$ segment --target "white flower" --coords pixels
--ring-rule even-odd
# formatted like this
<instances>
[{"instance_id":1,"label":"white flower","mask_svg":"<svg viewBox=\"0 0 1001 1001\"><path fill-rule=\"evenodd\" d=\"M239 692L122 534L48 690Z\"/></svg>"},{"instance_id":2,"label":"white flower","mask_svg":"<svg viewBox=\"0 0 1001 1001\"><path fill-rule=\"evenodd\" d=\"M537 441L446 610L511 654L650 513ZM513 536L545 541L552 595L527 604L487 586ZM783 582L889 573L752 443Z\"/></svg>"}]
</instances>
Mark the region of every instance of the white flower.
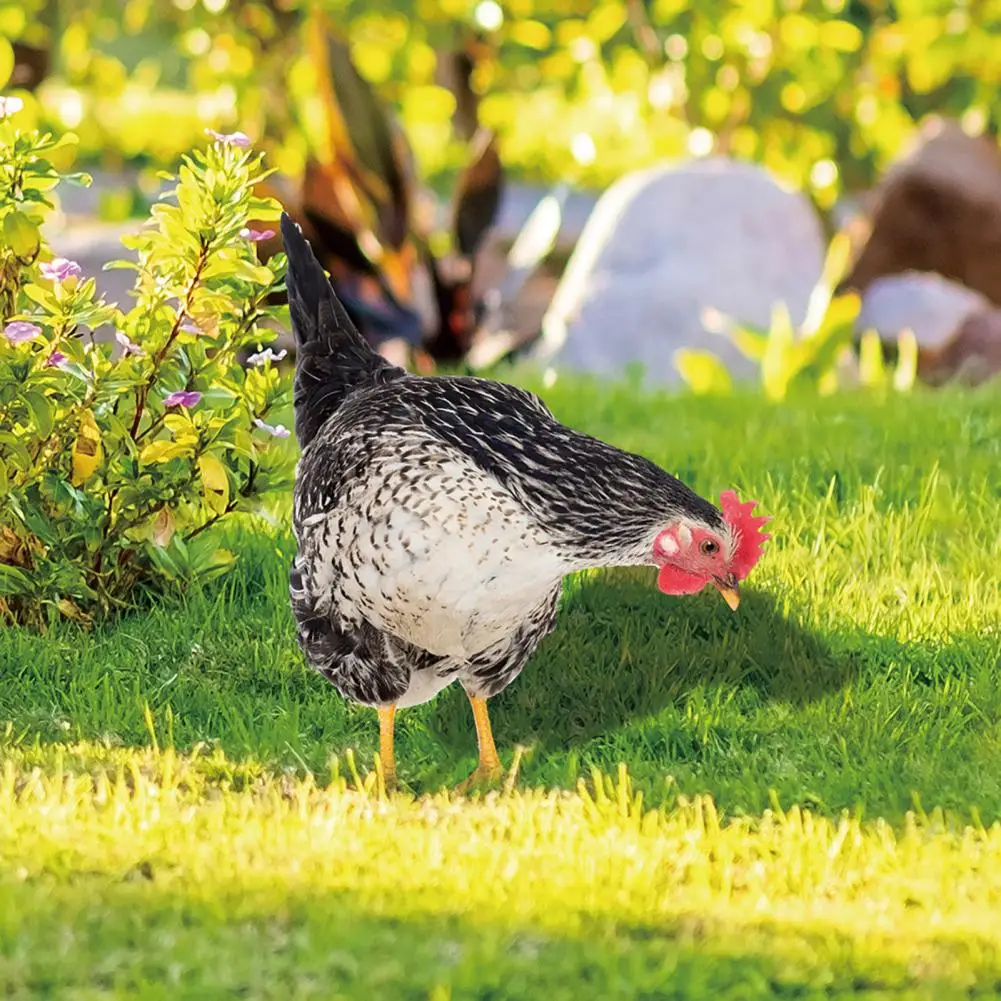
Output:
<instances>
[{"instance_id":1,"label":"white flower","mask_svg":"<svg viewBox=\"0 0 1001 1001\"><path fill-rule=\"evenodd\" d=\"M255 366L261 365L267 362L277 363L284 359L287 355L287 351L283 349L276 353L269 347L259 352L250 355L247 359L248 364Z\"/></svg>"},{"instance_id":2,"label":"white flower","mask_svg":"<svg viewBox=\"0 0 1001 1001\"><path fill-rule=\"evenodd\" d=\"M284 439L290 437L290 431L281 424L275 425L269 425L259 418L255 418L254 423L257 427L274 437Z\"/></svg>"},{"instance_id":3,"label":"white flower","mask_svg":"<svg viewBox=\"0 0 1001 1001\"><path fill-rule=\"evenodd\" d=\"M0 95L0 119L9 117L21 111L24 107L24 103L21 98L13 96L4 96Z\"/></svg>"}]
</instances>

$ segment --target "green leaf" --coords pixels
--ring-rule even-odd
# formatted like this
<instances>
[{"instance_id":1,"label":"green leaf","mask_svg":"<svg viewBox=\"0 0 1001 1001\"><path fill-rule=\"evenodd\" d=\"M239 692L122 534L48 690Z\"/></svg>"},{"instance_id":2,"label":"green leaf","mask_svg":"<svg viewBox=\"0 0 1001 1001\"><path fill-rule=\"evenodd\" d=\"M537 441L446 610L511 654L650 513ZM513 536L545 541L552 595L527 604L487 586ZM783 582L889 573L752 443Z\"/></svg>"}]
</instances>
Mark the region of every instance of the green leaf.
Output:
<instances>
[{"instance_id":1,"label":"green leaf","mask_svg":"<svg viewBox=\"0 0 1001 1001\"><path fill-rule=\"evenodd\" d=\"M273 198L262 198L254 197L249 200L247 214L248 219L260 222L275 222L280 219L282 208L281 203Z\"/></svg>"},{"instance_id":2,"label":"green leaf","mask_svg":"<svg viewBox=\"0 0 1001 1001\"><path fill-rule=\"evenodd\" d=\"M214 278L238 278L259 285L269 286L274 280L274 275L269 268L256 262L241 257L237 257L233 251L222 251L213 256L203 273L203 278L207 280Z\"/></svg>"},{"instance_id":3,"label":"green leaf","mask_svg":"<svg viewBox=\"0 0 1001 1001\"><path fill-rule=\"evenodd\" d=\"M233 432L233 439L228 441L222 440L218 442L219 447L250 460L254 460L257 455L252 436L247 428L236 428Z\"/></svg>"},{"instance_id":4,"label":"green leaf","mask_svg":"<svg viewBox=\"0 0 1001 1001\"><path fill-rule=\"evenodd\" d=\"M33 283L29 283L22 287L22 291L29 299L42 307L43 309L52 314L59 314L60 308L52 292Z\"/></svg>"},{"instance_id":5,"label":"green leaf","mask_svg":"<svg viewBox=\"0 0 1001 1001\"><path fill-rule=\"evenodd\" d=\"M54 208L53 202L46 198L42 190L31 186L26 185L22 193L23 201L32 203L44 206L50 209Z\"/></svg>"},{"instance_id":6,"label":"green leaf","mask_svg":"<svg viewBox=\"0 0 1001 1001\"><path fill-rule=\"evenodd\" d=\"M78 379L84 382L91 382L91 373L79 363L72 361L64 362L60 367L61 371L69 373Z\"/></svg>"},{"instance_id":7,"label":"green leaf","mask_svg":"<svg viewBox=\"0 0 1001 1001\"><path fill-rule=\"evenodd\" d=\"M222 385L214 385L202 394L202 404L207 409L225 412L232 409L238 401L238 397L234 392Z\"/></svg>"},{"instance_id":8,"label":"green leaf","mask_svg":"<svg viewBox=\"0 0 1001 1001\"><path fill-rule=\"evenodd\" d=\"M33 589L30 577L23 571L16 567L5 563L0 563L0 594L8 596L19 596L31 594Z\"/></svg>"},{"instance_id":9,"label":"green leaf","mask_svg":"<svg viewBox=\"0 0 1001 1001\"><path fill-rule=\"evenodd\" d=\"M31 464L31 459L30 454L23 439L11 433L6 433L0 432L0 444L7 453L9 458L16 459L18 469L27 469Z\"/></svg>"},{"instance_id":10,"label":"green leaf","mask_svg":"<svg viewBox=\"0 0 1001 1001\"><path fill-rule=\"evenodd\" d=\"M54 416L52 403L44 394L35 390L28 390L21 395L31 411L37 433L41 439L47 439L51 434L54 427Z\"/></svg>"}]
</instances>

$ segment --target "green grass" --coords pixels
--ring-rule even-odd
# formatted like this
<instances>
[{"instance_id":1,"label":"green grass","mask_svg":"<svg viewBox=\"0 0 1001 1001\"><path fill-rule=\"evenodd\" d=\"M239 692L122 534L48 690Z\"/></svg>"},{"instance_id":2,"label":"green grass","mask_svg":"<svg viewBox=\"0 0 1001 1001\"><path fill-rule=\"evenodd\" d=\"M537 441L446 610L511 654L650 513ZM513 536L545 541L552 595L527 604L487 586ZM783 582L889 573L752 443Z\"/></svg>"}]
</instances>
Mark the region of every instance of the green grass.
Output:
<instances>
[{"instance_id":1,"label":"green grass","mask_svg":"<svg viewBox=\"0 0 1001 1001\"><path fill-rule=\"evenodd\" d=\"M660 461L711 497L730 485L774 515L774 539L734 616L716 594L670 600L642 572L588 575L569 582L559 626L519 680L492 704L495 732L506 761L523 745L514 795L471 805L437 794L472 770L476 740L460 690L398 717L397 765L415 796L381 801L366 773L377 743L373 712L349 706L300 663L284 590L291 542L285 529L239 528L231 542L244 558L222 583L133 614L84 638L70 627L42 637L11 631L0 637L0 755L8 764L0 789L0 997L168 997L504 999L885 996L942 998L1001 990L1001 402L996 392L811 400L775 407L751 398L712 400L638 394L634 387L561 382L545 394L563 420ZM633 792L596 807L576 787L625 764Z\"/></svg>"}]
</instances>

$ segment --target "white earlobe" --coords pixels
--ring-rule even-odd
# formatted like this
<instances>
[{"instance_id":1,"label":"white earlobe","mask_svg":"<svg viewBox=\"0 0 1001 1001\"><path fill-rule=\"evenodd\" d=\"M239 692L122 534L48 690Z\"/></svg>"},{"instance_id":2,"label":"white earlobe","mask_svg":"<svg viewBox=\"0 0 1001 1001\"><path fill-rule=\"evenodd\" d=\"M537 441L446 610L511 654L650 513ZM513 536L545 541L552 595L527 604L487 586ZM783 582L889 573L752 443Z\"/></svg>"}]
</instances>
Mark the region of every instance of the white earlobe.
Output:
<instances>
[{"instance_id":1,"label":"white earlobe","mask_svg":"<svg viewBox=\"0 0 1001 1001\"><path fill-rule=\"evenodd\" d=\"M663 536L660 542L660 548L665 555L671 556L676 554L680 548L677 543L671 536Z\"/></svg>"},{"instance_id":2,"label":"white earlobe","mask_svg":"<svg viewBox=\"0 0 1001 1001\"><path fill-rule=\"evenodd\" d=\"M690 529L686 524L681 524L678 529L678 535L682 545L686 548L691 544L693 537Z\"/></svg>"}]
</instances>

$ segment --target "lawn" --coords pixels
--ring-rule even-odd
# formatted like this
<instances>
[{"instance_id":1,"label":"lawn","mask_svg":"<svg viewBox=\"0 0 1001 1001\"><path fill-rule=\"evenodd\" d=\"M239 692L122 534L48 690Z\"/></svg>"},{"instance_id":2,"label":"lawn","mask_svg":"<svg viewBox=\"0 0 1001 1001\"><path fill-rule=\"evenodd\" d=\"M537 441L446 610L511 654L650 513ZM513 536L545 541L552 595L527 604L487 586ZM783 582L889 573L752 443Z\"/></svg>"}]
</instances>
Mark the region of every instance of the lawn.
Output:
<instances>
[{"instance_id":1,"label":"lawn","mask_svg":"<svg viewBox=\"0 0 1001 1001\"><path fill-rule=\"evenodd\" d=\"M521 678L492 704L495 732L506 762L523 747L513 793L465 804L442 793L475 765L473 725L461 690L398 716L397 766L412 793L383 800L369 771L377 735L373 712L349 706L300 663L287 606L286 569L292 546L285 526L238 525L228 543L242 555L238 568L210 590L174 597L84 637L70 627L40 637L8 630L0 639L0 900L0 996L15 998L411 998L415 999L873 997L994 996L1001 983L1001 403L998 392L814 399L773 407L754 398L691 399L562 380L544 394L564 421L656 459L711 497L730 485L774 515L774 539L734 615L715 593L673 600L657 593L647 572L585 575L568 583L560 624Z\"/></svg>"}]
</instances>

